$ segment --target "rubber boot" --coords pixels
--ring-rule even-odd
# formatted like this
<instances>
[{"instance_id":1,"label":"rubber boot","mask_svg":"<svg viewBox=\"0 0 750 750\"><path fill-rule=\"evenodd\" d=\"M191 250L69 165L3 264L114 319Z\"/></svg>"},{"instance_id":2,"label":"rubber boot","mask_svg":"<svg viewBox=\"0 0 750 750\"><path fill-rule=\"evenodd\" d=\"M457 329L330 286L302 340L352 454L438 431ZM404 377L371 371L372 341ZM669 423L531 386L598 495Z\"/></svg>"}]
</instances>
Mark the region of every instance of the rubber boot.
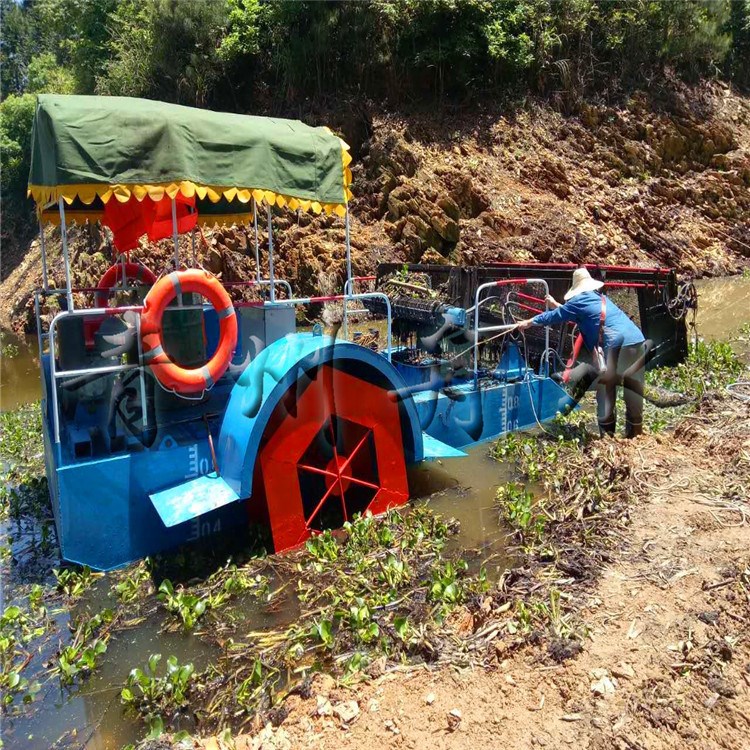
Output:
<instances>
[{"instance_id":1,"label":"rubber boot","mask_svg":"<svg viewBox=\"0 0 750 750\"><path fill-rule=\"evenodd\" d=\"M600 437L611 436L615 436L616 424L615 418L610 421L606 422L599 422Z\"/></svg>"},{"instance_id":2,"label":"rubber boot","mask_svg":"<svg viewBox=\"0 0 750 750\"><path fill-rule=\"evenodd\" d=\"M636 437L643 434L643 427L642 423L631 423L626 420L625 427L625 437L629 439Z\"/></svg>"}]
</instances>

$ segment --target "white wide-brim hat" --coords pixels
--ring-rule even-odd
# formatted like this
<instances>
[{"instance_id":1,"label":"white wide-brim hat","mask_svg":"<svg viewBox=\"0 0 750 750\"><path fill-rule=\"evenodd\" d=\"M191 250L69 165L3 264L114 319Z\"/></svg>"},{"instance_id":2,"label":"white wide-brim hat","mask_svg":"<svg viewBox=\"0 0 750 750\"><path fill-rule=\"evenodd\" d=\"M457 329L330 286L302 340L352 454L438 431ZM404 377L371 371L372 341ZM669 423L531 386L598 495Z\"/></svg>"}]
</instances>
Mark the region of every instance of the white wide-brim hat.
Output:
<instances>
[{"instance_id":1,"label":"white wide-brim hat","mask_svg":"<svg viewBox=\"0 0 750 750\"><path fill-rule=\"evenodd\" d=\"M589 272L586 268L579 268L574 271L572 279L572 286L564 296L564 300L566 301L581 293L591 291L595 291L600 289L604 286L604 282L592 278Z\"/></svg>"}]
</instances>

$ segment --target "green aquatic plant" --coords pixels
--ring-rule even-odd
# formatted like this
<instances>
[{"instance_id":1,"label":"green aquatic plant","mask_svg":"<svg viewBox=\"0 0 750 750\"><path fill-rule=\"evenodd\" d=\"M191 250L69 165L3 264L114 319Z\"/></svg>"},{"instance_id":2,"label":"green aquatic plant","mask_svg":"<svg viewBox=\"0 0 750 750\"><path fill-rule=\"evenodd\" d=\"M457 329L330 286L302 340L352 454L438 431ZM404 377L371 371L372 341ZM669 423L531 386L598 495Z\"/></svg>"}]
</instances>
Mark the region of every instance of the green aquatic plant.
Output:
<instances>
[{"instance_id":1,"label":"green aquatic plant","mask_svg":"<svg viewBox=\"0 0 750 750\"><path fill-rule=\"evenodd\" d=\"M646 386L655 389L664 389L684 395L691 401L687 404L658 408L647 401L644 406L644 423L650 432L658 432L674 424L677 418L693 410L700 399L712 392L721 391L731 383L748 377L747 367L739 358L730 343L720 341L698 341L696 345L690 345L686 360L673 367L660 367L646 372Z\"/></svg>"},{"instance_id":2,"label":"green aquatic plant","mask_svg":"<svg viewBox=\"0 0 750 750\"><path fill-rule=\"evenodd\" d=\"M513 529L517 531L526 544L534 544L541 540L545 531L546 517L534 496L526 487L516 482L511 482L499 488L496 494L496 504L499 508L503 517Z\"/></svg>"},{"instance_id":3,"label":"green aquatic plant","mask_svg":"<svg viewBox=\"0 0 750 750\"><path fill-rule=\"evenodd\" d=\"M239 568L235 564L228 563L209 577L203 585L191 590L181 586L176 589L169 579L164 579L159 586L157 598L162 602L168 611L178 616L186 630L192 630L200 619L209 611L220 609L234 597L250 592L258 599L269 597L268 579L260 574Z\"/></svg>"},{"instance_id":4,"label":"green aquatic plant","mask_svg":"<svg viewBox=\"0 0 750 750\"><path fill-rule=\"evenodd\" d=\"M208 714L230 706L243 713L276 705L281 674L292 675L292 683L285 686L288 691L311 670L327 663L338 678L349 681L368 665L384 659L398 663L412 659L433 658L444 618L457 604L469 601L488 589L485 571L471 577L465 560L444 557L445 542L457 532L457 523L443 519L426 506L413 506L407 509L392 510L377 518L367 513L353 517L339 534L317 534L307 545L272 562L279 577L297 576L296 586L286 588L299 611L293 624L278 629L247 633L240 641L222 642L225 654L211 670L218 676L201 682L200 691L208 684L221 687L204 696Z\"/></svg>"},{"instance_id":5,"label":"green aquatic plant","mask_svg":"<svg viewBox=\"0 0 750 750\"><path fill-rule=\"evenodd\" d=\"M151 587L151 583L150 560L147 558L138 563L131 569L126 570L124 576L112 588L119 600L124 603L129 603L134 601L146 593Z\"/></svg>"},{"instance_id":6,"label":"green aquatic plant","mask_svg":"<svg viewBox=\"0 0 750 750\"><path fill-rule=\"evenodd\" d=\"M52 571L57 581L57 589L71 599L75 599L79 597L92 586L95 580L102 577L103 573L95 573L87 566L83 566L79 568L70 567L61 569L55 569Z\"/></svg>"},{"instance_id":7,"label":"green aquatic plant","mask_svg":"<svg viewBox=\"0 0 750 750\"><path fill-rule=\"evenodd\" d=\"M125 686L121 692L121 700L124 705L136 711L153 729L154 725L163 725L161 717L173 713L187 704L195 674L193 663L180 664L175 656L169 656L166 661L166 672L160 673L159 666L162 658L161 654L151 654L145 669L137 667L130 671Z\"/></svg>"},{"instance_id":8,"label":"green aquatic plant","mask_svg":"<svg viewBox=\"0 0 750 750\"><path fill-rule=\"evenodd\" d=\"M646 376L648 384L666 388L696 398L701 398L708 392L722 389L730 383L740 378L747 369L746 365L740 360L730 344L723 341L699 341L696 346L691 345L685 361L673 367L662 367L649 371Z\"/></svg>"},{"instance_id":9,"label":"green aquatic plant","mask_svg":"<svg viewBox=\"0 0 750 750\"><path fill-rule=\"evenodd\" d=\"M20 606L15 604L6 607L0 617L0 691L2 695L2 704L6 706L11 704L17 695L23 695L24 702L29 702L40 688L38 682L31 682L22 674L30 658L26 649L27 645L44 634L46 630L46 609L37 607L33 612L26 611Z\"/></svg>"},{"instance_id":10,"label":"green aquatic plant","mask_svg":"<svg viewBox=\"0 0 750 750\"><path fill-rule=\"evenodd\" d=\"M106 652L109 639L109 628L115 618L114 612L110 609L106 609L90 617L83 616L77 620L73 626L73 637L70 643L62 647L58 653L52 670L53 674L58 674L62 683L68 685L81 678L85 678L99 666L102 656Z\"/></svg>"},{"instance_id":11,"label":"green aquatic plant","mask_svg":"<svg viewBox=\"0 0 750 750\"><path fill-rule=\"evenodd\" d=\"M330 530L327 530L322 533L315 534L308 539L305 545L306 550L316 563L321 565L325 563L335 561L339 553L339 547Z\"/></svg>"},{"instance_id":12,"label":"green aquatic plant","mask_svg":"<svg viewBox=\"0 0 750 750\"><path fill-rule=\"evenodd\" d=\"M460 579L461 574L467 570L468 564L463 560L452 561L448 560L436 565L432 571L432 580L428 598L432 601L444 604L453 605L462 601L464 597L464 591Z\"/></svg>"},{"instance_id":13,"label":"green aquatic plant","mask_svg":"<svg viewBox=\"0 0 750 750\"><path fill-rule=\"evenodd\" d=\"M192 630L198 621L205 613L209 605L207 598L193 594L183 589L175 589L170 580L166 579L161 582L158 591L158 599L163 602L168 611L179 616L186 630Z\"/></svg>"}]
</instances>

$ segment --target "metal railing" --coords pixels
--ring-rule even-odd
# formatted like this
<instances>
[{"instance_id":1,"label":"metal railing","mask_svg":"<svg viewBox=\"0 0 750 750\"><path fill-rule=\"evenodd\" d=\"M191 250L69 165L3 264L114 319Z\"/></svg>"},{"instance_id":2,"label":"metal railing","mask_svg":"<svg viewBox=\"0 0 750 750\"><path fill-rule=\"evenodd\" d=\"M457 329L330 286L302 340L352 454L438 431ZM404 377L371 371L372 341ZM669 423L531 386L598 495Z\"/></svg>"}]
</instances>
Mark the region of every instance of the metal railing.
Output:
<instances>
[{"instance_id":1,"label":"metal railing","mask_svg":"<svg viewBox=\"0 0 750 750\"><path fill-rule=\"evenodd\" d=\"M57 380L67 377L110 374L127 371L140 368L141 403L144 425L147 425L147 413L145 399L145 382L143 368L140 363L142 362L142 351L140 331L140 314L143 310L143 306L126 306L126 307L82 309L69 311L63 311L57 314L51 322L48 334L50 353L50 375L51 379L54 438L55 443L60 443L60 426L59 407L57 389ZM85 317L97 315L115 315L124 313L129 311L136 312L136 335L138 351L139 364L114 365L96 368L84 368L72 370L57 370L55 350L55 336L57 326L60 320L72 317Z\"/></svg>"},{"instance_id":2,"label":"metal railing","mask_svg":"<svg viewBox=\"0 0 750 750\"><path fill-rule=\"evenodd\" d=\"M275 303L266 303L267 305L282 304L291 304L298 305L340 301L358 300L372 298L376 298L384 300L386 308L387 322L387 334L386 355L389 362L391 361L392 351L392 314L390 300L387 295L381 292L371 292L369 293L353 294L331 295L314 297L296 298ZM346 329L343 334L346 336Z\"/></svg>"},{"instance_id":3,"label":"metal railing","mask_svg":"<svg viewBox=\"0 0 750 750\"><path fill-rule=\"evenodd\" d=\"M481 299L481 292L503 286L515 285L519 286L528 285L540 285L544 290L545 296L549 294L548 284L544 279L532 278L526 279L504 279L479 285L475 294L475 303L473 308L474 316L474 334L473 355L474 387L478 387L479 369L479 339L481 333L508 331L514 328L516 324L508 324L496 326L479 327L479 310L481 305L494 297ZM545 325L545 352L549 351L549 327ZM545 300L545 307L549 307Z\"/></svg>"}]
</instances>

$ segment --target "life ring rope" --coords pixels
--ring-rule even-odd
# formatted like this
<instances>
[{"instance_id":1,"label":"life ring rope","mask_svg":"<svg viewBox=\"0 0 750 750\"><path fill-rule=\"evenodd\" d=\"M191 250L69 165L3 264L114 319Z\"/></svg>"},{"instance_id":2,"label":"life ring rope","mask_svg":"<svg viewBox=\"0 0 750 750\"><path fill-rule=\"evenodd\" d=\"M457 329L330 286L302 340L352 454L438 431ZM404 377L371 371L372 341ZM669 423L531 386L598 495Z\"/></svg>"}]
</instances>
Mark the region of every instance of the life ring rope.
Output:
<instances>
[{"instance_id":1,"label":"life ring rope","mask_svg":"<svg viewBox=\"0 0 750 750\"><path fill-rule=\"evenodd\" d=\"M208 390L223 376L231 361L237 341L237 323L235 311L228 293L215 276L202 269L189 269L185 271L175 271L159 279L146 296L141 321L141 336L143 347L142 363L150 366L155 376L162 386L177 393L190 394ZM170 302L182 293L197 293L208 299L216 312L219 323L220 335L216 351L210 360L198 368L187 368L179 366L170 359L164 348L162 319L165 311Z\"/></svg>"},{"instance_id":2,"label":"life ring rope","mask_svg":"<svg viewBox=\"0 0 750 750\"><path fill-rule=\"evenodd\" d=\"M108 293L120 283L123 266L122 262L117 262L108 268L97 284L98 290L96 294L96 307L104 308L108 306ZM142 281L148 284L154 284L157 279L153 272L142 263L127 261L124 265L125 279L129 280Z\"/></svg>"}]
</instances>

